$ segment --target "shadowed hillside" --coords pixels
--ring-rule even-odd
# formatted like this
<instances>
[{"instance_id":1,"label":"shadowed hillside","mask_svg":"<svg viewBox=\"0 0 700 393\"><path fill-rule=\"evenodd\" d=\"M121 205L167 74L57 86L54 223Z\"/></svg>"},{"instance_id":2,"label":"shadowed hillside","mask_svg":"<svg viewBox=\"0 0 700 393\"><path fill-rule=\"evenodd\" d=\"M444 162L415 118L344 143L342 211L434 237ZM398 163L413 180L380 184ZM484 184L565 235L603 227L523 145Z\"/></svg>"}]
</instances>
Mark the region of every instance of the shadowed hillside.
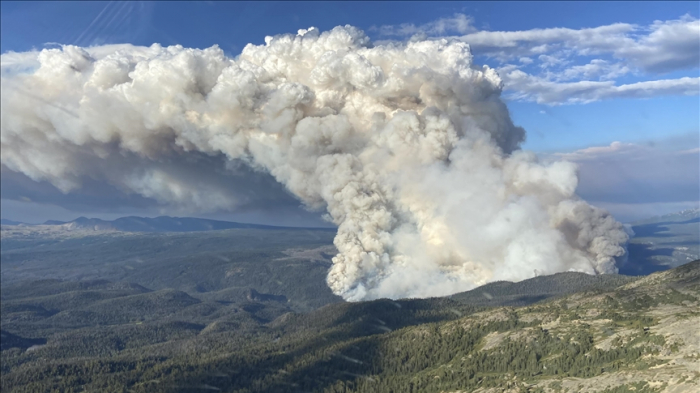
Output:
<instances>
[{"instance_id":1,"label":"shadowed hillside","mask_svg":"<svg viewBox=\"0 0 700 393\"><path fill-rule=\"evenodd\" d=\"M483 306L524 306L547 299L583 291L602 291L611 289L636 279L632 277L620 275L593 275L577 272L567 272L546 276L541 276L515 283L504 281L490 283L473 290L452 295L451 298L468 304Z\"/></svg>"},{"instance_id":2,"label":"shadowed hillside","mask_svg":"<svg viewBox=\"0 0 700 393\"><path fill-rule=\"evenodd\" d=\"M688 392L698 387L698 342L694 335L700 313L700 261L646 277L615 275L595 276L572 272L537 277L516 283L497 282L444 298L387 300L346 304L324 284L334 251L332 230L315 229L245 228L186 233L135 233L116 231L83 231L36 232L34 227L3 226L1 270L2 390L16 392L55 391L146 392L190 392L210 390L233 392L500 392L507 388L514 392L654 392L671 385Z\"/></svg>"},{"instance_id":3,"label":"shadowed hillside","mask_svg":"<svg viewBox=\"0 0 700 393\"><path fill-rule=\"evenodd\" d=\"M247 302L236 305L205 301L177 291L156 291L78 303L48 318L67 312L104 317L105 324L49 330L31 329L32 321L20 313L29 312L31 303L46 310L45 297L95 291L95 285L82 285L83 289L35 298L15 298L8 306L24 305L26 311L3 312L3 334L10 343L2 352L2 390L24 392L81 387L85 391L188 392L211 390L234 392L501 392L659 392L668 387L675 392L692 392L700 386L696 325L700 322L700 260L678 268L637 279L625 277L588 280L574 273L535 278L518 284L495 283L449 298L330 304L304 315L283 310L278 299L249 291ZM546 294L558 294L559 298L522 307L480 307L463 303L469 298L493 292L491 301L512 302L511 296L535 295L538 287ZM561 296L572 285L584 291ZM30 333L20 337L16 332L21 329ZM115 287L103 283L104 292Z\"/></svg>"}]
</instances>

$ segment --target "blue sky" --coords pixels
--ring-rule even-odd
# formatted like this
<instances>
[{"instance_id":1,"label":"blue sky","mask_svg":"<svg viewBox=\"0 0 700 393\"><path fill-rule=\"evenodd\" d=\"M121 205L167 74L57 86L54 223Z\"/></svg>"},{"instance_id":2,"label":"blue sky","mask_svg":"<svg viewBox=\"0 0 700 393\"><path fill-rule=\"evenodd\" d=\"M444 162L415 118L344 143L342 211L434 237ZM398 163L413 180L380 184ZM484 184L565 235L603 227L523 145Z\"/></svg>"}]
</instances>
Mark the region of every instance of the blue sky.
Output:
<instances>
[{"instance_id":1,"label":"blue sky","mask_svg":"<svg viewBox=\"0 0 700 393\"><path fill-rule=\"evenodd\" d=\"M155 43L200 48L218 45L230 56L236 56L247 43L263 44L265 36L287 33L314 26L323 31L338 25L350 24L362 28L374 41L410 39L414 35L460 37L472 45L476 62L497 69L505 82L504 95L515 123L524 127L529 135L523 147L549 156L597 146L610 146L615 140L635 146L656 146L649 156L650 164L661 155L682 149L697 149L700 130L700 101L697 90L698 69L696 37L688 36L683 27L697 23L700 9L697 2L432 2L165 2L143 3L102 2L8 2L2 1L0 45L2 53L23 52L64 44L87 46L122 43L147 46ZM646 206L637 213L619 213L627 219L697 205L697 168L692 168L697 158L692 158L673 170L692 173L678 181L692 183L677 200L647 201L604 200L594 201L613 210L629 212L636 206ZM492 32L512 32L511 42L499 41ZM18 206L11 197L3 196L3 206ZM614 39L624 44L608 45ZM646 188L654 188L652 178ZM3 217L11 210L3 207Z\"/></svg>"}]
</instances>

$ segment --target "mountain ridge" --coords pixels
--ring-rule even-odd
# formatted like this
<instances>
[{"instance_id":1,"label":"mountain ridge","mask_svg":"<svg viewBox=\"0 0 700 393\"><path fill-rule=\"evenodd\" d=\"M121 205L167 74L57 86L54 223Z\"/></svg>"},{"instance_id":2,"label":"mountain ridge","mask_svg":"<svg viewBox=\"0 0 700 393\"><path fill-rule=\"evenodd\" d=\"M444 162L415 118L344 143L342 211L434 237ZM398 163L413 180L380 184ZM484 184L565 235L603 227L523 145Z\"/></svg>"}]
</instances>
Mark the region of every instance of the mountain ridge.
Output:
<instances>
[{"instance_id":1,"label":"mountain ridge","mask_svg":"<svg viewBox=\"0 0 700 393\"><path fill-rule=\"evenodd\" d=\"M2 225L18 225L35 226L39 225L52 226L62 226L69 230L115 231L124 232L199 232L232 229L293 229L318 230L329 230L335 228L315 227L296 227L243 223L238 222L188 217L160 216L152 218L148 217L130 216L122 217L112 220L106 220L82 216L70 221L48 220L41 224L34 225L6 219L2 219Z\"/></svg>"},{"instance_id":2,"label":"mountain ridge","mask_svg":"<svg viewBox=\"0 0 700 393\"><path fill-rule=\"evenodd\" d=\"M236 304L200 301L179 291L165 290L105 299L74 297L90 302L48 317L28 308L37 301L30 298L5 304L3 335L7 342L3 355L3 387L15 391L39 391L80 387L92 391L181 392L216 390L231 392L429 392L534 393L695 392L699 383L696 329L699 317L700 260L677 268L633 279L621 285L608 281L601 290L585 290L525 307L481 307L446 298L388 300L330 304L307 313L285 312L274 299L252 299ZM554 276L567 280L579 275L565 272ZM95 282L90 287L111 285Z\"/></svg>"}]
</instances>

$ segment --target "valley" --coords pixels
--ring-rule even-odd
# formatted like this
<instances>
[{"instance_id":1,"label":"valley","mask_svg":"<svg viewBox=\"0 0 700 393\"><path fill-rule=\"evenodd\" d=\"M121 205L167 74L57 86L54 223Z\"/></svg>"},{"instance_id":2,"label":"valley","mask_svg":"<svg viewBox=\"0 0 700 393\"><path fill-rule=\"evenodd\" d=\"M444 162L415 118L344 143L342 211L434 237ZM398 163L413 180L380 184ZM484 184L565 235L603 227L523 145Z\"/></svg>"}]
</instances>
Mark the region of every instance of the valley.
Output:
<instances>
[{"instance_id":1,"label":"valley","mask_svg":"<svg viewBox=\"0 0 700 393\"><path fill-rule=\"evenodd\" d=\"M576 271L536 277L516 283L497 282L442 298L388 300L346 303L324 284L334 251L332 229L246 228L189 232L131 232L82 228L56 229L56 225L28 227L3 225L1 306L2 352L2 390L14 392L197 392L202 391L261 392L690 392L700 388L700 339L696 327L700 322L700 260L646 276L608 275L590 276Z\"/></svg>"}]
</instances>

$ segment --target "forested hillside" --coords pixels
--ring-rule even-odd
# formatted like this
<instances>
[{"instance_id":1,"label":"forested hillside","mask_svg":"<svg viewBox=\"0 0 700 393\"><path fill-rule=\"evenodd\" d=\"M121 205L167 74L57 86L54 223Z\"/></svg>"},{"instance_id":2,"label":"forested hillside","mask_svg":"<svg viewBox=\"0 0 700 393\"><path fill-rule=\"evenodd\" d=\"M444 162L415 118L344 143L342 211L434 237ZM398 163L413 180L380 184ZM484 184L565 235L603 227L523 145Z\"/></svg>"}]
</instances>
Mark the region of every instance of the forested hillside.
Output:
<instances>
[{"instance_id":1,"label":"forested hillside","mask_svg":"<svg viewBox=\"0 0 700 393\"><path fill-rule=\"evenodd\" d=\"M332 293L324 282L335 251L332 231L320 229L246 228L190 233L137 233L76 230L51 232L52 226L33 228L3 226L1 272L2 391L30 392L73 391L126 392L394 392L543 392L611 392L694 391L698 388L699 345L696 326L700 323L700 261L647 277L616 275L592 276L572 271L515 282L496 282L444 298L389 300L347 303Z\"/></svg>"},{"instance_id":2,"label":"forested hillside","mask_svg":"<svg viewBox=\"0 0 700 393\"><path fill-rule=\"evenodd\" d=\"M675 269L623 283L615 288L601 286L582 292L522 307L483 307L448 298L331 304L309 313L280 312L275 299L257 298L252 294L248 303L234 306L198 299L174 290L149 291L139 287L101 283L89 285L83 289L29 298L3 301L3 326L13 327L12 340L18 344L2 351L2 391L30 392L45 391L166 392L222 391L233 392L492 392L617 392L696 391L700 386L700 360L697 327L700 322L700 260ZM37 326L26 338L13 333L33 319L37 322L66 304L79 302L80 309L59 311ZM46 343L34 343L37 334L48 333L48 325L61 328L48 336ZM114 296L92 294L96 285ZM67 326L60 323L81 320L85 326ZM69 318L58 318L65 312L74 312ZM92 317L104 322L91 326ZM483 287L472 294L484 293Z\"/></svg>"}]
</instances>

